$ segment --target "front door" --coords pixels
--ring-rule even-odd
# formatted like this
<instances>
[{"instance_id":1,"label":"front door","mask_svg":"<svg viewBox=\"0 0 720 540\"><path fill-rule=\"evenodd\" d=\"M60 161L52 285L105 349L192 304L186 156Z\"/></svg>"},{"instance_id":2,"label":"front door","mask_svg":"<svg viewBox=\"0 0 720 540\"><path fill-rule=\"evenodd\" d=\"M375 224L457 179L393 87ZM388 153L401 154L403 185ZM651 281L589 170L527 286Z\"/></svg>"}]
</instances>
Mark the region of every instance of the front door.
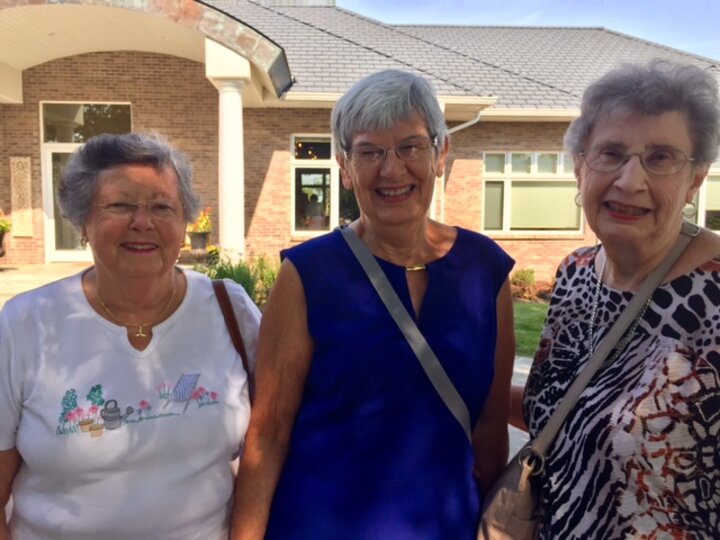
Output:
<instances>
[{"instance_id":1,"label":"front door","mask_svg":"<svg viewBox=\"0 0 720 540\"><path fill-rule=\"evenodd\" d=\"M92 255L88 248L82 246L80 234L69 222L61 216L57 200L57 190L61 177L62 171L71 154L81 144L44 144L43 161L43 192L45 215L44 223L45 237L46 261L51 262L86 261L92 261Z\"/></svg>"}]
</instances>

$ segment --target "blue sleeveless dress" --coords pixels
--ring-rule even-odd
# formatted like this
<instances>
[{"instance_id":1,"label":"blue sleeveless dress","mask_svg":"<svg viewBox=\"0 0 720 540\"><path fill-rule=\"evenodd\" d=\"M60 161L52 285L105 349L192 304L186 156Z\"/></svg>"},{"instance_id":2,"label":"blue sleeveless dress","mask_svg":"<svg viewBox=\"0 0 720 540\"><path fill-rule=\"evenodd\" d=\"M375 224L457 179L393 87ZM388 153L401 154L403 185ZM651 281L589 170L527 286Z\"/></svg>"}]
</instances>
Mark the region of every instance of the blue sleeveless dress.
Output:
<instances>
[{"instance_id":1,"label":"blue sleeveless dress","mask_svg":"<svg viewBox=\"0 0 720 540\"><path fill-rule=\"evenodd\" d=\"M471 473L474 461L472 449L462 429L434 389L406 341L338 230L282 252L298 269L307 299L308 327L316 348L293 433L290 450L274 497L266 539L342 540L369 539L415 540L441 539L474 540L482 500ZM446 256L427 265L429 282L417 324L468 406L474 425L485 403L493 379L496 332L496 297L514 262L493 241L477 233L459 228L456 242ZM404 267L377 259L408 311L413 312Z\"/></svg>"}]
</instances>

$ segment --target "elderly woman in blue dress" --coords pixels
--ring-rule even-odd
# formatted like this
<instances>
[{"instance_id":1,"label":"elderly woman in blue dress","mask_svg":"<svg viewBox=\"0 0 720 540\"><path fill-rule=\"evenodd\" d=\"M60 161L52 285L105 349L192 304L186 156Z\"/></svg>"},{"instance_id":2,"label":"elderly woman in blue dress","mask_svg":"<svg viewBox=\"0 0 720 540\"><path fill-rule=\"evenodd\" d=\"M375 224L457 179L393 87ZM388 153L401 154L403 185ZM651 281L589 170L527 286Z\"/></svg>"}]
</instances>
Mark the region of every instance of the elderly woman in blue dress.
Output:
<instances>
[{"instance_id":1,"label":"elderly woman in blue dress","mask_svg":"<svg viewBox=\"0 0 720 540\"><path fill-rule=\"evenodd\" d=\"M447 130L434 90L424 79L403 71L383 71L359 81L339 100L332 114L332 128L344 186L354 191L361 217L348 226L372 253L467 405L473 430L472 444L433 386L338 229L282 253L284 261L263 316L258 361L258 395L239 472L232 539L342 539L381 538L425 540L429 538L474 539L483 494L506 462L508 444L507 419L514 346L511 297L507 276L514 262L493 242L481 235L428 218L436 178L444 174L449 145Z\"/></svg>"},{"instance_id":2,"label":"elderly woman in blue dress","mask_svg":"<svg viewBox=\"0 0 720 540\"><path fill-rule=\"evenodd\" d=\"M541 481L540 538L668 538L699 539L720 538L720 236L702 228L631 325L621 347L612 353L584 390L549 451ZM663 260L681 234L684 207L691 208L720 145L720 109L716 76L693 66L656 62L646 65L627 65L612 71L588 87L582 99L581 114L566 134L566 145L575 157L575 171L585 217L602 244L573 252L561 264L541 341L525 389L523 414L532 437L541 430L571 384L646 277ZM514 390L513 419L519 424L522 389Z\"/></svg>"}]
</instances>

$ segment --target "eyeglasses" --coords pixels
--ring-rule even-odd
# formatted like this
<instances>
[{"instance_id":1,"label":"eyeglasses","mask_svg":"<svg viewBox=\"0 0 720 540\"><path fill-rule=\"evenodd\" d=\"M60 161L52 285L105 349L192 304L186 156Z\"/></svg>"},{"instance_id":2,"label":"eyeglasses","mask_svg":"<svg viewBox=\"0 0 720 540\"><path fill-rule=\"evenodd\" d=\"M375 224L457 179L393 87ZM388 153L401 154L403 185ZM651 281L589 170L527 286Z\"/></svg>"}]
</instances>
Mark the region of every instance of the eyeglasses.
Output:
<instances>
[{"instance_id":1,"label":"eyeglasses","mask_svg":"<svg viewBox=\"0 0 720 540\"><path fill-rule=\"evenodd\" d=\"M162 220L169 220L174 218L179 214L174 206L165 202L154 202L150 203L144 202L115 202L106 204L93 204L100 209L107 215L119 218L132 218L141 206L146 208L154 218Z\"/></svg>"},{"instance_id":2,"label":"eyeglasses","mask_svg":"<svg viewBox=\"0 0 720 540\"><path fill-rule=\"evenodd\" d=\"M345 157L351 160L355 163L365 165L377 165L383 162L386 158L389 151L393 150L396 156L401 160L405 162L413 162L424 158L428 155L430 150L436 146L437 142L437 136L431 138L423 137L418 137L406 140L393 147L387 148L381 146L370 144L360 144L344 151Z\"/></svg>"},{"instance_id":3,"label":"eyeglasses","mask_svg":"<svg viewBox=\"0 0 720 540\"><path fill-rule=\"evenodd\" d=\"M647 173L660 176L673 174L679 172L687 162L693 162L695 158L690 158L681 150L671 147L664 147L647 150L643 152L627 153L618 148L601 146L592 148L585 152L580 153L588 167L593 171L607 173L619 171L633 156L637 156L641 164Z\"/></svg>"}]
</instances>

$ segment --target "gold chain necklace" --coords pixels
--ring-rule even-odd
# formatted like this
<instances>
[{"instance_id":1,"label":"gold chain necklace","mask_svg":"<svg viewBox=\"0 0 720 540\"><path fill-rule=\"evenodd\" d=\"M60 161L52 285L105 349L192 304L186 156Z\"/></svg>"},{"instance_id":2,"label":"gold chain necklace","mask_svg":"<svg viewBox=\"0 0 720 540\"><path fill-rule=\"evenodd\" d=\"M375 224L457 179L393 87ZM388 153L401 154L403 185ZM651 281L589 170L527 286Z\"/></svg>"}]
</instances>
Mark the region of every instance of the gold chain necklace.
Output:
<instances>
[{"instance_id":1,"label":"gold chain necklace","mask_svg":"<svg viewBox=\"0 0 720 540\"><path fill-rule=\"evenodd\" d=\"M156 324L162 320L173 301L176 295L177 288L176 286L175 277L173 274L173 284L172 293L169 300L157 318L150 322L138 325L132 324L127 324L123 322L114 315L102 299L97 288L96 291L97 298L102 308L111 319L120 325L129 328L136 327L138 330L134 337L143 338L149 337L143 330L145 328L149 330Z\"/></svg>"}]
</instances>

